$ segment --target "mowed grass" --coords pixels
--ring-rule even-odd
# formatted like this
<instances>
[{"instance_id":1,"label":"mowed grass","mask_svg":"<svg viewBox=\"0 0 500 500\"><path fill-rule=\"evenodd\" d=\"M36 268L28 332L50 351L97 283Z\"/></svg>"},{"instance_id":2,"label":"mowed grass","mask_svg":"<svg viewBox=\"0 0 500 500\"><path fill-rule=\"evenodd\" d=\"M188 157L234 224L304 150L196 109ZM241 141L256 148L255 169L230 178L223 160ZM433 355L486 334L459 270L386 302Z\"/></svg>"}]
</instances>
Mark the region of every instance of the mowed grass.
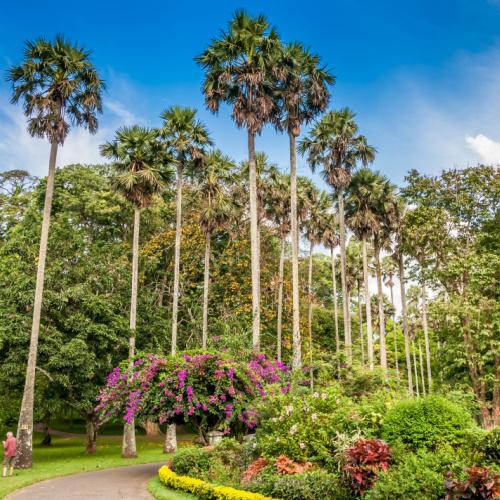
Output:
<instances>
[{"instance_id":1,"label":"mowed grass","mask_svg":"<svg viewBox=\"0 0 500 500\"><path fill-rule=\"evenodd\" d=\"M15 469L13 477L0 478L0 498L17 489L50 478L81 472L138 464L156 462L165 462L169 457L162 452L163 440L149 440L142 436L137 436L137 443L138 457L134 459L121 459L121 439L114 437L98 437L97 453L89 456L85 452L85 438L66 438L53 436L51 447L42 447L37 444L42 438L41 434L34 433L34 464L32 469L27 470ZM179 435L179 445L191 443L192 435Z\"/></svg>"}]
</instances>

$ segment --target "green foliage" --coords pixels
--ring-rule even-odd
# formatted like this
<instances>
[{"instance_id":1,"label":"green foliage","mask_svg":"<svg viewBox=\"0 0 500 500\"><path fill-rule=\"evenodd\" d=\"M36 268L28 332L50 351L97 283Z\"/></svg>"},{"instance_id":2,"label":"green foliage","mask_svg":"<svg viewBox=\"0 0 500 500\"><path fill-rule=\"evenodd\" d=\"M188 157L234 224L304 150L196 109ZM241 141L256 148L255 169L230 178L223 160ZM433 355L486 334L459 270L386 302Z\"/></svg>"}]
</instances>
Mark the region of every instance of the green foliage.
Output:
<instances>
[{"instance_id":1,"label":"green foliage","mask_svg":"<svg viewBox=\"0 0 500 500\"><path fill-rule=\"evenodd\" d=\"M193 476L197 477L209 471L211 459L209 453L206 449L193 447L191 448L180 449L173 457L171 463L171 468L176 474L183 475Z\"/></svg>"},{"instance_id":2,"label":"green foliage","mask_svg":"<svg viewBox=\"0 0 500 500\"><path fill-rule=\"evenodd\" d=\"M424 448L434 449L442 444L449 445L464 444L466 431L474 426L472 419L466 410L457 404L447 400L443 397L436 395L418 399L401 401L388 411L382 426L382 437L391 443L401 442L413 450Z\"/></svg>"},{"instance_id":3,"label":"green foliage","mask_svg":"<svg viewBox=\"0 0 500 500\"><path fill-rule=\"evenodd\" d=\"M458 472L462 470L463 465L450 448L431 451L420 450L416 453L403 453L400 462L396 465L389 468L387 472L382 472L374 486L367 494L367 498L374 500L393 499L431 500L443 498L444 494L444 474L451 470Z\"/></svg>"},{"instance_id":4,"label":"green foliage","mask_svg":"<svg viewBox=\"0 0 500 500\"><path fill-rule=\"evenodd\" d=\"M283 454L296 461L308 460L336 466L332 456L336 453L335 438L339 432L356 431L357 421L352 402L345 396L337 384L314 393L300 394L295 393L273 397L266 406L266 412L257 431L257 439L258 449L265 457L275 457Z\"/></svg>"}]
</instances>

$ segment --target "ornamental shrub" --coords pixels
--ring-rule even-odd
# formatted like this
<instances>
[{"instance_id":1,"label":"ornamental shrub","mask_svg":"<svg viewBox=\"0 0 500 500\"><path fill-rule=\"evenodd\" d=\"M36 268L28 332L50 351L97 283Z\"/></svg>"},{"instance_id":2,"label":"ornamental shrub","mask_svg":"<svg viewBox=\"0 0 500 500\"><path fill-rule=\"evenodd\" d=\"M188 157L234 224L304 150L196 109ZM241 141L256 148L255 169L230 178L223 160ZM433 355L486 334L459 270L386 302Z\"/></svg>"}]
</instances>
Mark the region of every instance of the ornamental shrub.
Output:
<instances>
[{"instance_id":1,"label":"ornamental shrub","mask_svg":"<svg viewBox=\"0 0 500 500\"><path fill-rule=\"evenodd\" d=\"M210 467L211 457L207 449L201 448L193 447L191 448L184 448L177 451L171 460L171 468L176 474L183 475L188 475L196 477L204 476L208 471Z\"/></svg>"},{"instance_id":2,"label":"ornamental shrub","mask_svg":"<svg viewBox=\"0 0 500 500\"><path fill-rule=\"evenodd\" d=\"M346 451L347 458L347 462L344 469L350 485L351 490L357 495L364 495L372 486L377 479L378 475L381 471L387 471L391 460L391 455L388 445L382 441L373 439L369 440L362 439Z\"/></svg>"},{"instance_id":3,"label":"ornamental shrub","mask_svg":"<svg viewBox=\"0 0 500 500\"><path fill-rule=\"evenodd\" d=\"M451 470L458 474L463 468L463 464L452 448L447 447L431 451L423 449L419 450L415 453L411 453L399 451L399 459L397 464L393 465L385 472L381 472L373 488L366 493L366 498L373 500L400 499L425 500L435 500L442 499L444 495L444 487L445 473Z\"/></svg>"},{"instance_id":4,"label":"ornamental shrub","mask_svg":"<svg viewBox=\"0 0 500 500\"><path fill-rule=\"evenodd\" d=\"M474 466L467 470L467 478L463 481L453 479L453 474L448 474L445 483L445 487L446 493L445 500L474 499L481 500L500 498L500 474L493 472L490 468Z\"/></svg>"},{"instance_id":5,"label":"ornamental shrub","mask_svg":"<svg viewBox=\"0 0 500 500\"><path fill-rule=\"evenodd\" d=\"M439 396L432 395L428 397L401 401L388 411L383 421L382 428L382 437L390 443L401 442L413 451L422 448L433 449L443 444L459 445L464 443L467 431L474 427L474 422L468 412L462 407Z\"/></svg>"},{"instance_id":6,"label":"ornamental shrub","mask_svg":"<svg viewBox=\"0 0 500 500\"><path fill-rule=\"evenodd\" d=\"M497 427L487 432L486 432L479 444L479 449L483 452L486 462L499 465L500 461L500 427Z\"/></svg>"},{"instance_id":7,"label":"ornamental shrub","mask_svg":"<svg viewBox=\"0 0 500 500\"><path fill-rule=\"evenodd\" d=\"M352 433L356 431L358 417L350 400L344 396L340 387L336 385L332 386L314 393L281 395L269 399L261 410L262 419L257 432L257 451L271 461L280 455L284 455L297 462L311 461L329 465L332 469L336 466L334 455L336 451L335 440L338 432Z\"/></svg>"}]
</instances>

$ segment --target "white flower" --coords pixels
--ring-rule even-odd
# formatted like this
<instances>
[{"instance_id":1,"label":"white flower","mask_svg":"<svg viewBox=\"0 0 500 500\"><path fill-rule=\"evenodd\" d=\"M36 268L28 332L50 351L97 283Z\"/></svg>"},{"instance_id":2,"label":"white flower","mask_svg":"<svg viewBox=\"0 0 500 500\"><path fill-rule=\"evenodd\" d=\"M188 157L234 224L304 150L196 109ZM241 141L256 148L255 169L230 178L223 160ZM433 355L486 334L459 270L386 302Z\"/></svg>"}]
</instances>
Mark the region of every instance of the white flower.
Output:
<instances>
[{"instance_id":1,"label":"white flower","mask_svg":"<svg viewBox=\"0 0 500 500\"><path fill-rule=\"evenodd\" d=\"M276 423L278 420L276 417L274 417L270 420L272 420L272 422Z\"/></svg>"},{"instance_id":2,"label":"white flower","mask_svg":"<svg viewBox=\"0 0 500 500\"><path fill-rule=\"evenodd\" d=\"M253 442L252 447L254 450L257 446L257 444L255 443L254 444Z\"/></svg>"},{"instance_id":3,"label":"white flower","mask_svg":"<svg viewBox=\"0 0 500 500\"><path fill-rule=\"evenodd\" d=\"M300 444L299 442L299 447L302 449L306 448L305 447L305 445L302 441Z\"/></svg>"},{"instance_id":4,"label":"white flower","mask_svg":"<svg viewBox=\"0 0 500 500\"><path fill-rule=\"evenodd\" d=\"M289 405L285 407L285 412L288 417L293 410L293 406L291 405Z\"/></svg>"},{"instance_id":5,"label":"white flower","mask_svg":"<svg viewBox=\"0 0 500 500\"><path fill-rule=\"evenodd\" d=\"M319 397L319 393L317 392L316 391L313 395L314 398L318 398Z\"/></svg>"},{"instance_id":6,"label":"white flower","mask_svg":"<svg viewBox=\"0 0 500 500\"><path fill-rule=\"evenodd\" d=\"M317 419L317 414L315 413L314 412L311 416L311 420L314 421Z\"/></svg>"},{"instance_id":7,"label":"white flower","mask_svg":"<svg viewBox=\"0 0 500 500\"><path fill-rule=\"evenodd\" d=\"M327 397L327 394L326 393L322 393L321 396L321 397L324 401Z\"/></svg>"},{"instance_id":8,"label":"white flower","mask_svg":"<svg viewBox=\"0 0 500 500\"><path fill-rule=\"evenodd\" d=\"M296 433L297 431L297 426L295 423L290 429L290 434L292 434L292 435Z\"/></svg>"}]
</instances>

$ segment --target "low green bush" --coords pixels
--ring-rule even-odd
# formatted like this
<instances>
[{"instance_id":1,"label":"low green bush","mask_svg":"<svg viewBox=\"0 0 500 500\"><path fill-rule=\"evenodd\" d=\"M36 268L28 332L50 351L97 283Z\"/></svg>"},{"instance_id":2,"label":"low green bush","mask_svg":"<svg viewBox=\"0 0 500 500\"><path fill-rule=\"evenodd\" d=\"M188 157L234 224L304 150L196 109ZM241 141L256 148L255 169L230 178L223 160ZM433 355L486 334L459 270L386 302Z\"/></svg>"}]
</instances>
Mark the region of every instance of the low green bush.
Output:
<instances>
[{"instance_id":1,"label":"low green bush","mask_svg":"<svg viewBox=\"0 0 500 500\"><path fill-rule=\"evenodd\" d=\"M247 487L248 490L259 492L267 496L289 500L317 500L321 499L338 500L346 500L351 498L349 491L345 488L339 475L319 470L306 473L291 475L283 475L272 473L263 474L258 482L252 484Z\"/></svg>"},{"instance_id":2,"label":"low green bush","mask_svg":"<svg viewBox=\"0 0 500 500\"><path fill-rule=\"evenodd\" d=\"M448 400L441 396L432 395L424 398L405 400L399 402L387 412L382 424L382 437L391 444L401 442L413 451L423 448L433 449L441 445L459 445L464 443L466 439L466 433L475 426L472 418L466 409L459 405Z\"/></svg>"},{"instance_id":3,"label":"low green bush","mask_svg":"<svg viewBox=\"0 0 500 500\"><path fill-rule=\"evenodd\" d=\"M206 449L193 447L194 448L188 448L180 449L173 457L171 463L172 464L171 469L177 474L198 477L207 473L210 467L211 458Z\"/></svg>"},{"instance_id":4,"label":"low green bush","mask_svg":"<svg viewBox=\"0 0 500 500\"><path fill-rule=\"evenodd\" d=\"M421 449L416 453L408 453L399 455L401 460L397 465L390 467L387 471L380 474L373 488L367 492L366 498L373 500L399 499L428 500L440 499L444 497L444 474L449 471L461 474L465 466L450 447L431 451Z\"/></svg>"},{"instance_id":5,"label":"low green bush","mask_svg":"<svg viewBox=\"0 0 500 500\"><path fill-rule=\"evenodd\" d=\"M485 433L482 440L479 445L480 450L482 451L485 457L486 462L497 465L500 464L500 427L497 427Z\"/></svg>"}]
</instances>

